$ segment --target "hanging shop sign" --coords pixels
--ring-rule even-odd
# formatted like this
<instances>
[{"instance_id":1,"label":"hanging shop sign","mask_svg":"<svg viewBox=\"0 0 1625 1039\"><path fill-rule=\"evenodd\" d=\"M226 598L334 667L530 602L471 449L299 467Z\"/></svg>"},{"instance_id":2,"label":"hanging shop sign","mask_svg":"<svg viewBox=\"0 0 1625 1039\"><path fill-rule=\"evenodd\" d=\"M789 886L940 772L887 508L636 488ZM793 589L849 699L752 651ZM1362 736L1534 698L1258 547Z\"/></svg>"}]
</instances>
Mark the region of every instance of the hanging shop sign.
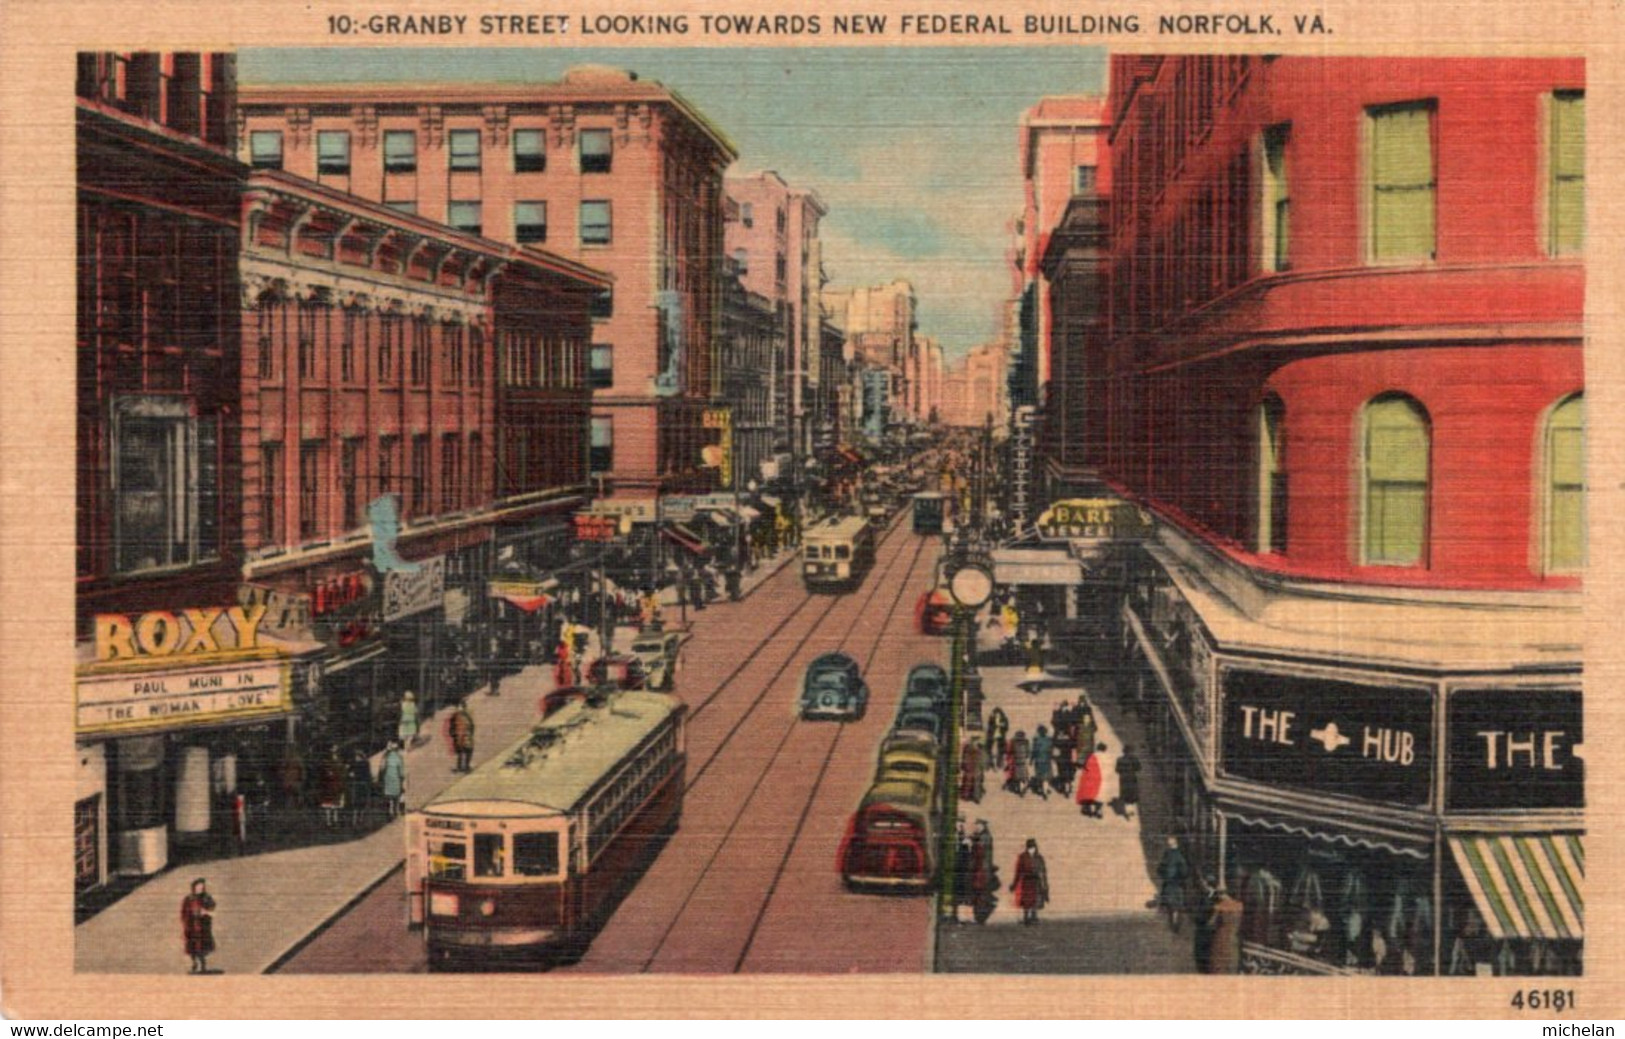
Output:
<instances>
[{"instance_id":1,"label":"hanging shop sign","mask_svg":"<svg viewBox=\"0 0 1625 1039\"><path fill-rule=\"evenodd\" d=\"M1578 689L1528 688L1460 689L1450 692L1447 710L1447 744L1446 807L1451 810L1578 808L1585 806L1582 695Z\"/></svg>"},{"instance_id":2,"label":"hanging shop sign","mask_svg":"<svg viewBox=\"0 0 1625 1039\"><path fill-rule=\"evenodd\" d=\"M418 568L412 571L397 570L384 573L383 616L384 622L392 622L424 611L441 607L444 601L446 564L444 555L415 561Z\"/></svg>"},{"instance_id":3,"label":"hanging shop sign","mask_svg":"<svg viewBox=\"0 0 1625 1039\"><path fill-rule=\"evenodd\" d=\"M611 543L620 540L620 520L612 515L599 515L588 513L579 513L572 517L575 538L579 541L590 542Z\"/></svg>"},{"instance_id":4,"label":"hanging shop sign","mask_svg":"<svg viewBox=\"0 0 1625 1039\"><path fill-rule=\"evenodd\" d=\"M1433 690L1419 687L1370 685L1333 679L1244 670L1224 670L1222 681L1222 770L1228 775L1287 789L1325 793L1412 806L1428 805L1434 752L1432 726Z\"/></svg>"},{"instance_id":5,"label":"hanging shop sign","mask_svg":"<svg viewBox=\"0 0 1625 1039\"><path fill-rule=\"evenodd\" d=\"M1149 512L1121 499L1109 498L1064 499L1053 503L1038 518L1035 525L1041 537L1047 540L1102 539L1143 539L1151 535L1153 522Z\"/></svg>"},{"instance_id":6,"label":"hanging shop sign","mask_svg":"<svg viewBox=\"0 0 1625 1039\"><path fill-rule=\"evenodd\" d=\"M654 522L657 518L657 499L648 499L620 499L602 500L594 502L583 514L588 515L618 518L627 517L633 523Z\"/></svg>"},{"instance_id":7,"label":"hanging shop sign","mask_svg":"<svg viewBox=\"0 0 1625 1039\"><path fill-rule=\"evenodd\" d=\"M254 658L212 662L199 666L174 667L156 659L88 665L76 675L75 700L76 730L80 735L157 728L168 729L212 725L286 713L290 710L290 666L286 659L270 650L253 652Z\"/></svg>"}]
</instances>

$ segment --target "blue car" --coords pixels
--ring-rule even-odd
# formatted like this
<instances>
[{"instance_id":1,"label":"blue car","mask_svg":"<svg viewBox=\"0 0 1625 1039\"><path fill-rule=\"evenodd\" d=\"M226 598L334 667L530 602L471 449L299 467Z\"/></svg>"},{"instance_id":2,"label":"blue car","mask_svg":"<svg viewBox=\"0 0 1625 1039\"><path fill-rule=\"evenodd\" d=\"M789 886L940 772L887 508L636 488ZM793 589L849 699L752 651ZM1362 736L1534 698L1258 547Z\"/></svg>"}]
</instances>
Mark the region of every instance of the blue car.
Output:
<instances>
[{"instance_id":1,"label":"blue car","mask_svg":"<svg viewBox=\"0 0 1625 1039\"><path fill-rule=\"evenodd\" d=\"M907 678L903 695L905 700L918 699L928 699L936 705L939 711L946 713L950 705L950 685L948 673L940 666L933 664L921 664L911 668Z\"/></svg>"},{"instance_id":2,"label":"blue car","mask_svg":"<svg viewBox=\"0 0 1625 1039\"><path fill-rule=\"evenodd\" d=\"M866 710L869 692L858 665L850 656L838 652L821 655L809 665L803 683L800 705L801 718L808 720L820 719L853 720L862 718Z\"/></svg>"}]
</instances>

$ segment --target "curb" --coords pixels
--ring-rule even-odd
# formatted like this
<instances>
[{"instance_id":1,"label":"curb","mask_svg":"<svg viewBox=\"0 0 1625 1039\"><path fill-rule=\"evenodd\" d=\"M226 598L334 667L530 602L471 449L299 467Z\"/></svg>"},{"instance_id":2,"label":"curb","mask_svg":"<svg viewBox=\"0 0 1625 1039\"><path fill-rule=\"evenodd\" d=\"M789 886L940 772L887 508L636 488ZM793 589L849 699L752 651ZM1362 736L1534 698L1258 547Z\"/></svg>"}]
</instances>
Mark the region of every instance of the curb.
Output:
<instances>
[{"instance_id":1,"label":"curb","mask_svg":"<svg viewBox=\"0 0 1625 1039\"><path fill-rule=\"evenodd\" d=\"M406 859L402 858L392 864L379 876L365 885L304 936L296 940L258 973L264 974L274 974L320 937L338 921L373 893L392 877L404 869Z\"/></svg>"}]
</instances>

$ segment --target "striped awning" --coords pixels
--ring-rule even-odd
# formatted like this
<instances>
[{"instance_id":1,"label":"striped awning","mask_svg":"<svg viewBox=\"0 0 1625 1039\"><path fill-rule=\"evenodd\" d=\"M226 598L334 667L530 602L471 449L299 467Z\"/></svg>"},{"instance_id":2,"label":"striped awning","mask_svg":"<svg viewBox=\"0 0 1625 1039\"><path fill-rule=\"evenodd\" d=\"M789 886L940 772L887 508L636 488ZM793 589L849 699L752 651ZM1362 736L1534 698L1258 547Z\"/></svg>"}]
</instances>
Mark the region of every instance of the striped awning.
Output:
<instances>
[{"instance_id":1,"label":"striped awning","mask_svg":"<svg viewBox=\"0 0 1625 1039\"><path fill-rule=\"evenodd\" d=\"M1493 938L1578 939L1583 936L1583 903L1584 855L1581 837L1575 834L1497 835L1453 835L1448 839L1455 860Z\"/></svg>"}]
</instances>

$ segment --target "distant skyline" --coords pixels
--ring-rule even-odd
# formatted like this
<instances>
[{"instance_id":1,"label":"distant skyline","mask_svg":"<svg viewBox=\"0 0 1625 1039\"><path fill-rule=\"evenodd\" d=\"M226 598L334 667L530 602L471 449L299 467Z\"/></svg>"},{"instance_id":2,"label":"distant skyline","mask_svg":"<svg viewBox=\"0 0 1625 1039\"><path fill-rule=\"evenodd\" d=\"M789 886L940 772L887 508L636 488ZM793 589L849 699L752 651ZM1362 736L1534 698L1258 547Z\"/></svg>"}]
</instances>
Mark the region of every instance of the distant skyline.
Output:
<instances>
[{"instance_id":1,"label":"distant skyline","mask_svg":"<svg viewBox=\"0 0 1625 1039\"><path fill-rule=\"evenodd\" d=\"M831 210L822 227L826 268L834 287L859 286L907 278L917 291L920 334L939 337L950 360L997 336L1012 282L1005 257L1023 198L1017 132L1021 114L1045 95L1104 92L1107 55L1101 48L548 48L488 50L411 48L252 49L239 52L239 78L244 83L408 81L554 82L573 65L602 64L624 68L678 90L732 138L741 155L730 174L775 169L787 182L816 190Z\"/></svg>"}]
</instances>

